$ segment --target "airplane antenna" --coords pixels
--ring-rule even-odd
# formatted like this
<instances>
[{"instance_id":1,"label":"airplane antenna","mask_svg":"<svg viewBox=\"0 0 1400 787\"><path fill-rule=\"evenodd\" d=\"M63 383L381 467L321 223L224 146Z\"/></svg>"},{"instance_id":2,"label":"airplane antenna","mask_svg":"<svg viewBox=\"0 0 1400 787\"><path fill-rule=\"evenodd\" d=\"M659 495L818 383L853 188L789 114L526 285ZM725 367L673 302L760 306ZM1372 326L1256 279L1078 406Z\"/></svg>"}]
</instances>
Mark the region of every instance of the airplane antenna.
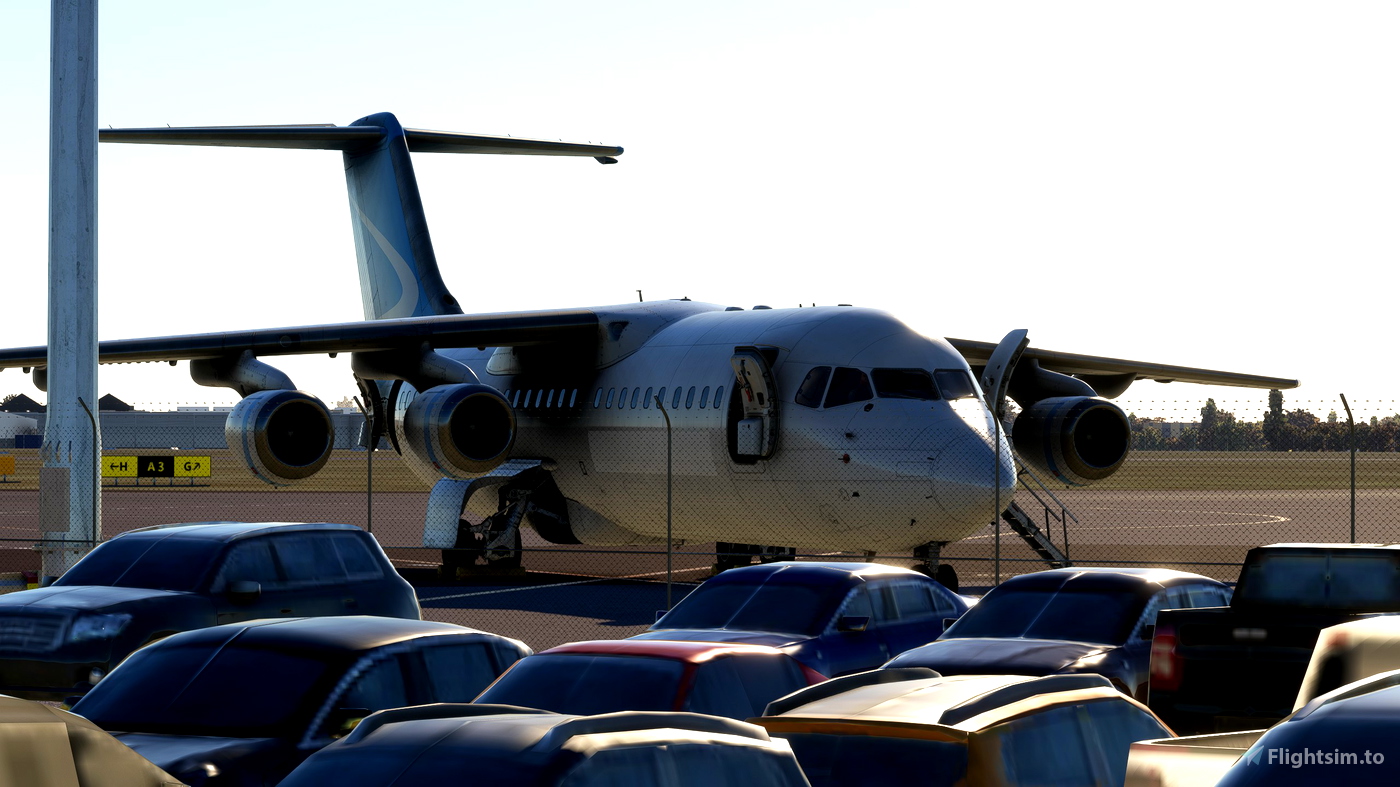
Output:
<instances>
[{"instance_id":1,"label":"airplane antenna","mask_svg":"<svg viewBox=\"0 0 1400 787\"><path fill-rule=\"evenodd\" d=\"M639 302L643 302L642 291L643 290L639 289L635 291L637 291L639 298Z\"/></svg>"}]
</instances>

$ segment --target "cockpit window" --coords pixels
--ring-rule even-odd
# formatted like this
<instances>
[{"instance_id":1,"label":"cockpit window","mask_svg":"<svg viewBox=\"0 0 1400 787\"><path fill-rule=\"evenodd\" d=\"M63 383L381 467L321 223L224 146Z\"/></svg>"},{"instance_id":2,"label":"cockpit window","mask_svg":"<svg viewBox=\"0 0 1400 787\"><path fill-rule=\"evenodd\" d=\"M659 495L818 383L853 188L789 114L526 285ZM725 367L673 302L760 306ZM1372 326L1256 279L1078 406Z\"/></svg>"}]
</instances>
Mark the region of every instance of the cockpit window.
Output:
<instances>
[{"instance_id":1,"label":"cockpit window","mask_svg":"<svg viewBox=\"0 0 1400 787\"><path fill-rule=\"evenodd\" d=\"M879 398L927 400L936 400L940 398L931 374L927 371L920 369L874 369L871 375Z\"/></svg>"},{"instance_id":2,"label":"cockpit window","mask_svg":"<svg viewBox=\"0 0 1400 787\"><path fill-rule=\"evenodd\" d=\"M934 375L938 387L944 398L950 400L976 397L976 388L969 373L964 370L935 370Z\"/></svg>"},{"instance_id":3,"label":"cockpit window","mask_svg":"<svg viewBox=\"0 0 1400 787\"><path fill-rule=\"evenodd\" d=\"M800 386L795 397L796 404L812 408L820 407L822 395L825 390L827 382L830 376L831 368L826 366L818 366L809 371Z\"/></svg>"},{"instance_id":4,"label":"cockpit window","mask_svg":"<svg viewBox=\"0 0 1400 787\"><path fill-rule=\"evenodd\" d=\"M839 367L834 370L830 386L825 401L825 407L829 408L855 402L864 401L873 398L873 394L868 377L864 371L858 369L845 367Z\"/></svg>"}]
</instances>

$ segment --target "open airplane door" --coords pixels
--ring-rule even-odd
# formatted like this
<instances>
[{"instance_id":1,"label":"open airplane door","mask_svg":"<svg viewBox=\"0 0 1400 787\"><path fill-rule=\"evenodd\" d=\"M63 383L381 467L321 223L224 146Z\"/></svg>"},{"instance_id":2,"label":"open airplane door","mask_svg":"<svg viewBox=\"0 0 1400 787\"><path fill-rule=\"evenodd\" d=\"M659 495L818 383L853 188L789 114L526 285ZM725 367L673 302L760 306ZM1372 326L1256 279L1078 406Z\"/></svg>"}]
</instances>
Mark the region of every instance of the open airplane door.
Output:
<instances>
[{"instance_id":1,"label":"open airplane door","mask_svg":"<svg viewBox=\"0 0 1400 787\"><path fill-rule=\"evenodd\" d=\"M751 346L736 347L731 362L736 375L736 388L741 407L737 414L731 412L731 417L737 417L736 428L735 452L739 457L751 460L771 458L776 448L778 433L779 412L776 388L769 359L759 348Z\"/></svg>"}]
</instances>

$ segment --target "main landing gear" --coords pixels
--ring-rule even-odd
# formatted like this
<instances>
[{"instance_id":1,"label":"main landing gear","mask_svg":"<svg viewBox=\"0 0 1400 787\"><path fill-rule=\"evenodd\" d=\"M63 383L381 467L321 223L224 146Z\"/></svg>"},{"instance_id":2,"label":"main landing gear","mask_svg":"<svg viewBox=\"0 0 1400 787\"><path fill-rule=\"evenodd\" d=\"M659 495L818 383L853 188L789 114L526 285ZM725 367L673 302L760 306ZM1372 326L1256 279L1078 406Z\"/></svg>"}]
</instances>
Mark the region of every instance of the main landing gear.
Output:
<instances>
[{"instance_id":1,"label":"main landing gear","mask_svg":"<svg viewBox=\"0 0 1400 787\"><path fill-rule=\"evenodd\" d=\"M914 549L913 556L918 563L914 569L925 574L955 593L959 591L959 581L955 570L951 565L940 563L941 550L946 542L930 542Z\"/></svg>"},{"instance_id":2,"label":"main landing gear","mask_svg":"<svg viewBox=\"0 0 1400 787\"><path fill-rule=\"evenodd\" d=\"M729 569L751 564L755 555L762 564L796 559L796 547L765 546L724 542L716 542L716 560L712 570L716 574Z\"/></svg>"}]
</instances>

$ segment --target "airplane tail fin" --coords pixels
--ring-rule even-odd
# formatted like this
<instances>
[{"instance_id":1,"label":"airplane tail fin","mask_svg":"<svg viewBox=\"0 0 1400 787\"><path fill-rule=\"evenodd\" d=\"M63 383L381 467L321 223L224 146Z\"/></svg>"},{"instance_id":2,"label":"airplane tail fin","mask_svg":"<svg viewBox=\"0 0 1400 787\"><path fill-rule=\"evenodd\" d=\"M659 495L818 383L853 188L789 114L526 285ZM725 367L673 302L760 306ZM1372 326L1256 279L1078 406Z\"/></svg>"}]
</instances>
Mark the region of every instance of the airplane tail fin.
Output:
<instances>
[{"instance_id":1,"label":"airplane tail fin","mask_svg":"<svg viewBox=\"0 0 1400 787\"><path fill-rule=\"evenodd\" d=\"M404 129L391 113L377 113L344 126L312 125L111 129L99 130L101 142L340 150L343 155L360 278L365 319L378 319L463 313L461 307L447 289L439 273L409 152L434 152L521 155L586 156L610 165L622 151L620 147L411 129Z\"/></svg>"}]
</instances>

